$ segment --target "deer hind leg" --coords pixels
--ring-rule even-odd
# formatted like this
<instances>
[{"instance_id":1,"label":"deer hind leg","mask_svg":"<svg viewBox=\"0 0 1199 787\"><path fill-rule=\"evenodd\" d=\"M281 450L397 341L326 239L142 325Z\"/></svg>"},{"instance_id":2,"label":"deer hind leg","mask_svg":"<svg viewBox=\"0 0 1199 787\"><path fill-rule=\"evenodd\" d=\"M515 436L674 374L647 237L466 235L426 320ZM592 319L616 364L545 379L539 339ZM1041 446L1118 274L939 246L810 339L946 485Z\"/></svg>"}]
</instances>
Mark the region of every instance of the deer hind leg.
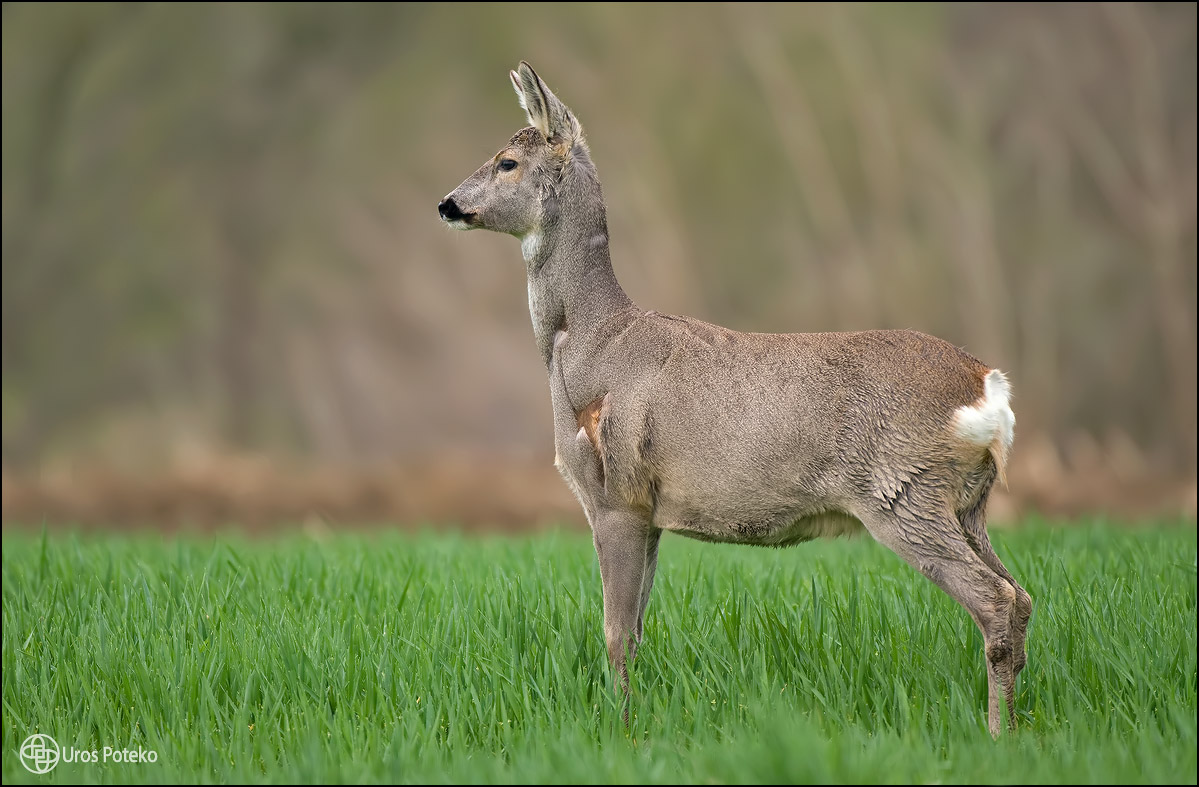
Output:
<instances>
[{"instance_id":1,"label":"deer hind leg","mask_svg":"<svg viewBox=\"0 0 1199 787\"><path fill-rule=\"evenodd\" d=\"M977 502L965 511L959 512L958 517L966 536L968 542L977 555L997 574L1008 582L1014 590L1016 595L1011 618L1011 630L1014 665L1014 674L1019 675L1028 660L1025 643L1028 624L1032 610L1031 596L1014 578L1004 565L992 547L986 527L986 504L989 488L989 483Z\"/></svg>"},{"instance_id":2,"label":"deer hind leg","mask_svg":"<svg viewBox=\"0 0 1199 787\"><path fill-rule=\"evenodd\" d=\"M874 499L857 514L871 535L923 574L967 610L983 635L989 694L988 720L991 734L998 737L1003 727L1003 703L1006 702L1007 726L1015 728L1014 698L1013 615L1017 595L1013 586L982 559L971 546L950 505L917 505L909 495L902 500L894 499L888 509Z\"/></svg>"}]
</instances>

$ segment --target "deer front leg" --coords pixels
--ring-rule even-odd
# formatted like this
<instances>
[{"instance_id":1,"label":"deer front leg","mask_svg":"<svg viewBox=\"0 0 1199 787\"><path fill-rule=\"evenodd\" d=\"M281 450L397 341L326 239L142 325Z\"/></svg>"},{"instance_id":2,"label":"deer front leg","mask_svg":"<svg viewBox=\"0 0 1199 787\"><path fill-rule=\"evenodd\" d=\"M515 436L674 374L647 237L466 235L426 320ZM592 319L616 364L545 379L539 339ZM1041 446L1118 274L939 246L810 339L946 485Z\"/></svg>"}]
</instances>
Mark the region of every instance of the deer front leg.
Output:
<instances>
[{"instance_id":1,"label":"deer front leg","mask_svg":"<svg viewBox=\"0 0 1199 787\"><path fill-rule=\"evenodd\" d=\"M627 693L629 686L627 662L634 657L639 640L643 592L646 598L656 562L656 549L659 533L648 523L643 515L625 511L600 511L593 524L595 546L600 566L603 588L604 628L609 660L615 672L616 688ZM624 716L627 723L628 708L626 703Z\"/></svg>"},{"instance_id":2,"label":"deer front leg","mask_svg":"<svg viewBox=\"0 0 1199 787\"><path fill-rule=\"evenodd\" d=\"M646 565L643 577L642 587L636 633L637 643L643 642L644 621L657 565L658 547L662 531L658 528L652 528L647 536L646 559Z\"/></svg>"}]
</instances>

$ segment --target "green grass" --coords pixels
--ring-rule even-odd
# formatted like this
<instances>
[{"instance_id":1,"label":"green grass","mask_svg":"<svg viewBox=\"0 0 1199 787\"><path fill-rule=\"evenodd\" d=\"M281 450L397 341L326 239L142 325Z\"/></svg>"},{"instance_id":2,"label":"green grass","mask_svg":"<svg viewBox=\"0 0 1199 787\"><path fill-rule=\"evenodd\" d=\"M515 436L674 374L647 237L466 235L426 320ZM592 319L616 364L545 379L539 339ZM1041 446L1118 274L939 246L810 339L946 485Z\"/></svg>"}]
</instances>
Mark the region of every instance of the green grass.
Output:
<instances>
[{"instance_id":1,"label":"green grass","mask_svg":"<svg viewBox=\"0 0 1199 787\"><path fill-rule=\"evenodd\" d=\"M624 730L604 654L600 581L589 537L580 533L479 540L447 535L346 535L320 541L298 535L265 541L5 535L3 542L3 780L7 782L143 781L792 782L1196 782L1196 533L1189 522L1129 530L1092 523L1066 529L1040 524L993 534L1000 554L1034 597L1028 665L1018 685L1019 733L993 741L985 729L986 686L980 637L963 609L869 538L814 543L785 550L709 545L666 536L646 626L647 639L633 669L632 730ZM139 746L158 752L155 765L61 764L47 777L27 774L15 753L34 730L80 749Z\"/></svg>"}]
</instances>

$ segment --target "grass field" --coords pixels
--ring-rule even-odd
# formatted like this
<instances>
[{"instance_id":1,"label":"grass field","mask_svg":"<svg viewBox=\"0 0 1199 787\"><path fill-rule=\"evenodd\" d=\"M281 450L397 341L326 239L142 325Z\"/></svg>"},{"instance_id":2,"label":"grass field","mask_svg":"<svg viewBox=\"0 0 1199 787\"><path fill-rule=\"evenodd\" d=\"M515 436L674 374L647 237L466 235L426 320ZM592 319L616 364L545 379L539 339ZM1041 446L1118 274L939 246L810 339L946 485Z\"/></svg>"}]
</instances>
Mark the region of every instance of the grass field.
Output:
<instances>
[{"instance_id":1,"label":"grass field","mask_svg":"<svg viewBox=\"0 0 1199 787\"><path fill-rule=\"evenodd\" d=\"M993 741L985 730L986 687L980 637L963 609L869 538L816 542L785 550L707 545L667 536L634 674L631 731L624 730L604 654L600 582L589 536L573 533L481 540L445 535L347 535L321 540L296 535L267 541L5 535L3 541L3 782L503 781L536 782L1191 782L1196 780L1196 532L1193 522L1127 529L1091 523L1069 528L1031 523L993 534L1000 555L1034 597L1028 664L1018 686L1019 733ZM63 749L138 748L157 752L154 764L61 764L45 777L26 772L16 753L32 732L49 733Z\"/></svg>"}]
</instances>

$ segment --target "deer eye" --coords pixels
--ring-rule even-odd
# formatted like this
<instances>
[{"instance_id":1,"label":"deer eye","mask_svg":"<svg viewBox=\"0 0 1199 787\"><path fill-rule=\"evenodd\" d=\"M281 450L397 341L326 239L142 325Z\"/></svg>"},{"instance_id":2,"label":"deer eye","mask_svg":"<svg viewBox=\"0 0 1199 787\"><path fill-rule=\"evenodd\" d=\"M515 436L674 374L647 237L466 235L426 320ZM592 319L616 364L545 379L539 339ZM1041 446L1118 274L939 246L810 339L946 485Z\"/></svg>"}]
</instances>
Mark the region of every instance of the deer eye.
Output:
<instances>
[{"instance_id":1,"label":"deer eye","mask_svg":"<svg viewBox=\"0 0 1199 787\"><path fill-rule=\"evenodd\" d=\"M498 166L498 169L505 172L514 170L518 165L517 161L510 159L501 159Z\"/></svg>"}]
</instances>

